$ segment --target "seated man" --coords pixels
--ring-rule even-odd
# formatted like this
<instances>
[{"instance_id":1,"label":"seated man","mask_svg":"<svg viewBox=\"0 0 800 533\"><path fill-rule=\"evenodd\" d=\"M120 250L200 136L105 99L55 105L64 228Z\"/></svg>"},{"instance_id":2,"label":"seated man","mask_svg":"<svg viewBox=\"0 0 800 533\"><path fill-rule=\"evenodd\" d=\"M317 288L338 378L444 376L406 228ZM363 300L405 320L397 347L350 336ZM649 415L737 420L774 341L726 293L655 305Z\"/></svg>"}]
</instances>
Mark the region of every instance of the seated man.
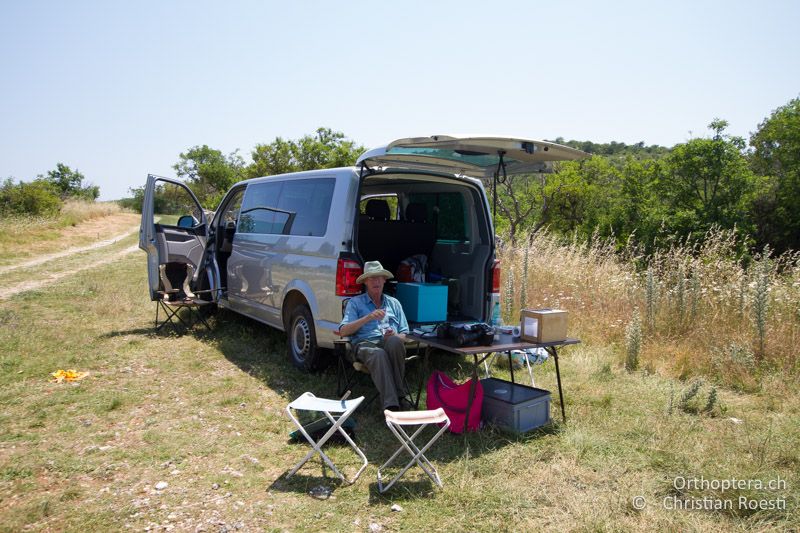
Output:
<instances>
[{"instance_id":1,"label":"seated man","mask_svg":"<svg viewBox=\"0 0 800 533\"><path fill-rule=\"evenodd\" d=\"M405 366L405 334L409 329L401 304L397 299L383 294L386 279L393 278L392 274L383 268L379 261L370 261L365 263L364 273L356 279L358 283L364 283L366 292L349 300L340 327L340 335L351 337L356 359L366 366L380 395L384 409L397 410L400 405L400 401L407 393L404 380Z\"/></svg>"}]
</instances>

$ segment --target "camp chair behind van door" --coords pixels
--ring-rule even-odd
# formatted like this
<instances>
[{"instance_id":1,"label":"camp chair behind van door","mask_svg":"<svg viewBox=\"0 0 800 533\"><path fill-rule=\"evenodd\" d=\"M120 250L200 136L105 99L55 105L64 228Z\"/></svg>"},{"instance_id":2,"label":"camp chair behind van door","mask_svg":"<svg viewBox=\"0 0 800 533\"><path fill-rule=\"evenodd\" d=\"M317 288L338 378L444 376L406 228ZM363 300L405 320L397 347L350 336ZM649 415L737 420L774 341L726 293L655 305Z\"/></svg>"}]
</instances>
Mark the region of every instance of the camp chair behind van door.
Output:
<instances>
[{"instance_id":1,"label":"camp chair behind van door","mask_svg":"<svg viewBox=\"0 0 800 533\"><path fill-rule=\"evenodd\" d=\"M194 274L194 266L187 263L169 263L159 265L159 275L163 290L157 290L155 326L156 332L162 330L166 324L170 325L175 333L180 334L190 329L195 325L199 323L203 324L207 330L211 329L203 314L205 307L210 306L213 302L199 298L197 293L206 293L211 291L192 291L189 287ZM177 279L184 277L179 288L174 288ZM188 309L186 316L181 316L181 309ZM163 311L164 316L159 323L160 311ZM186 273L182 277L182 272Z\"/></svg>"}]
</instances>

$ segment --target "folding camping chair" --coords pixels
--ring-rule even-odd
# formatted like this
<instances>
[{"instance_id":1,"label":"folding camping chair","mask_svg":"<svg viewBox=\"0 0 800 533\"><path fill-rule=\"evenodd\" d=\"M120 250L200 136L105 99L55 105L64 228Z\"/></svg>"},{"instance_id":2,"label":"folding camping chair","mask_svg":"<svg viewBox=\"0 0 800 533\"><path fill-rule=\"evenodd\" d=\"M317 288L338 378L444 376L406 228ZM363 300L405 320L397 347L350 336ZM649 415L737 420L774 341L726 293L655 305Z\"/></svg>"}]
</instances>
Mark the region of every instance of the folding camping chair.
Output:
<instances>
[{"instance_id":1,"label":"folding camping chair","mask_svg":"<svg viewBox=\"0 0 800 533\"><path fill-rule=\"evenodd\" d=\"M337 329L334 333L340 338L334 340L334 354L337 366L337 394L341 396L347 391L352 389L360 374L370 376L368 368L356 359L356 353L349 337L342 336ZM413 354L407 354L405 359L406 367L406 373L404 379L409 395L408 400L418 408L421 394L419 392L415 400L412 396L407 378L408 374L408 363L420 359L418 342ZM365 405L371 404L379 395L376 389ZM344 315L348 300L343 300L342 305L342 317ZM409 349L408 342L405 348Z\"/></svg>"},{"instance_id":2,"label":"folding camping chair","mask_svg":"<svg viewBox=\"0 0 800 533\"><path fill-rule=\"evenodd\" d=\"M441 488L442 483L437 470L423 454L450 426L450 421L442 407L435 410L400 412L384 411L387 425L401 443L401 447L378 469L377 477L379 490L382 493L386 491L416 462L425 473ZM404 449L413 457L400 472L385 486L383 484L382 471L389 467ZM437 433L420 449L412 441L430 424L443 424ZM410 425L418 425L420 426L410 437L402 427Z\"/></svg>"},{"instance_id":3,"label":"folding camping chair","mask_svg":"<svg viewBox=\"0 0 800 533\"><path fill-rule=\"evenodd\" d=\"M192 264L174 263L159 265L159 272L160 280L164 290L156 292L160 296L156 301L156 307L155 328L158 333L168 322L175 333L179 333L178 326L179 322L187 332L197 323L201 323L210 331L210 327L202 313L203 308L213 303L197 297L197 294L210 291L192 291L189 286L194 274L194 268ZM177 274L181 269L185 269L185 275L180 289L172 287ZM180 314L180 309L189 309L189 315L185 320ZM165 316L159 324L159 310L163 310Z\"/></svg>"},{"instance_id":4,"label":"folding camping chair","mask_svg":"<svg viewBox=\"0 0 800 533\"><path fill-rule=\"evenodd\" d=\"M341 395L353 388L358 378L362 374L367 377L374 391L370 396L365 405L370 404L380 396L372 381L368 367L357 360L354 347L347 336L334 340L334 355L337 366L337 394ZM420 359L418 346L413 354L405 354L406 373L403 379L408 393L405 399L418 408L421 394L418 393L415 397L408 381L408 366L410 362ZM409 350L408 342L405 349Z\"/></svg>"},{"instance_id":5,"label":"folding camping chair","mask_svg":"<svg viewBox=\"0 0 800 533\"><path fill-rule=\"evenodd\" d=\"M341 426L363 401L364 397L362 396L352 400L335 400L318 398L310 392L306 392L285 407L287 413L300 432L312 446L312 450L287 474L287 478L291 477L308 461L317 453L339 478L350 484L356 481L368 464L367 458ZM336 467L328 456L323 452L322 447L337 430L345 440L362 460L363 464L352 479L348 480ZM332 426L318 441L314 441L300 421L292 414L292 408L296 411L309 411L322 412L330 421ZM337 418L331 413L338 414Z\"/></svg>"}]
</instances>

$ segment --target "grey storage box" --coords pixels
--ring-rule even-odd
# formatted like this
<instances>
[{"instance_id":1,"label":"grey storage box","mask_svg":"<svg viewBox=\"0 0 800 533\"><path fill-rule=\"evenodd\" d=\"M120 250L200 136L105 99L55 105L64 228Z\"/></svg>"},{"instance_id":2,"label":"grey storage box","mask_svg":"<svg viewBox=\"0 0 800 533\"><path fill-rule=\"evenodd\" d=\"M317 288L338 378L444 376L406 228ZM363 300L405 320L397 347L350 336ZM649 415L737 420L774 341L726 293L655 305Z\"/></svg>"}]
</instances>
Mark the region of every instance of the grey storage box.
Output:
<instances>
[{"instance_id":1,"label":"grey storage box","mask_svg":"<svg viewBox=\"0 0 800 533\"><path fill-rule=\"evenodd\" d=\"M523 433L544 425L550 421L550 391L494 378L481 379L484 395L482 409L482 417L483 421L512 432Z\"/></svg>"}]
</instances>

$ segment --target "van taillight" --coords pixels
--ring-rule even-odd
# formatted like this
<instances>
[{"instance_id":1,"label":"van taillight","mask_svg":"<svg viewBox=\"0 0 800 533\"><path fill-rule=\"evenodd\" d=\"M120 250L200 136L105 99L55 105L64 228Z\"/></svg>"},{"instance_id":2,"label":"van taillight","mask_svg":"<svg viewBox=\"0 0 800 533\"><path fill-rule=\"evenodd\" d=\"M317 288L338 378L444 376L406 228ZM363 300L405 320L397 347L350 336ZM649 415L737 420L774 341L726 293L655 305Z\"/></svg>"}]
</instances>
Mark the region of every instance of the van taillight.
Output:
<instances>
[{"instance_id":1,"label":"van taillight","mask_svg":"<svg viewBox=\"0 0 800 533\"><path fill-rule=\"evenodd\" d=\"M496 294L500 294L501 276L500 260L495 259L492 268L492 288L491 292Z\"/></svg>"},{"instance_id":2,"label":"van taillight","mask_svg":"<svg viewBox=\"0 0 800 533\"><path fill-rule=\"evenodd\" d=\"M351 296L361 294L361 287L356 280L364 271L358 262L348 259L339 258L337 263L336 282L336 296Z\"/></svg>"}]
</instances>

